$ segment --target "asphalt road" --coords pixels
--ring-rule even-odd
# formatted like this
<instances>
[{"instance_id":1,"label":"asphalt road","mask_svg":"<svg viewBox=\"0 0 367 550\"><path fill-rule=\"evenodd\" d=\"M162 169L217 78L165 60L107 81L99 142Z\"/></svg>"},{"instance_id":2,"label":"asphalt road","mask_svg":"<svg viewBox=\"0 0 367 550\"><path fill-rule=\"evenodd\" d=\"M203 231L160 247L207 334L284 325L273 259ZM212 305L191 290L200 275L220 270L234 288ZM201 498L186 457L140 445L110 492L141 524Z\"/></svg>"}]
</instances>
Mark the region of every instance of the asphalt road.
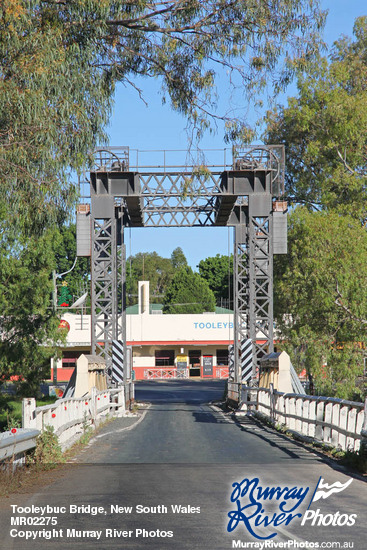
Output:
<instances>
[{"instance_id":1,"label":"asphalt road","mask_svg":"<svg viewBox=\"0 0 367 550\"><path fill-rule=\"evenodd\" d=\"M117 420L107 425L62 473L62 477L32 493L15 496L0 502L0 527L3 535L0 546L3 550L128 549L183 549L222 550L251 547L245 544L265 542L258 537L274 536L269 540L287 545L282 548L306 548L305 541L312 541L311 547L344 548L366 549L367 484L356 477L344 490L309 505L320 477L328 484L348 482L352 477L322 457L257 422L247 415L237 418L208 403L222 398L224 383L213 381L168 381L136 384L136 397L142 404L139 417ZM11 517L38 517L39 511L28 514L10 506L50 506L52 511L44 513L48 517L56 517L57 526L11 525ZM265 495L259 488L279 488L283 495ZM241 484L242 495L234 494L233 484ZM25 540L23 533L29 532L38 538ZM58 511L56 507L65 507L65 512ZM302 518L292 516L298 513L303 514ZM99 512L89 507L101 507ZM249 490L243 489L251 482ZM44 536L38 536L44 528Z\"/></svg>"}]
</instances>

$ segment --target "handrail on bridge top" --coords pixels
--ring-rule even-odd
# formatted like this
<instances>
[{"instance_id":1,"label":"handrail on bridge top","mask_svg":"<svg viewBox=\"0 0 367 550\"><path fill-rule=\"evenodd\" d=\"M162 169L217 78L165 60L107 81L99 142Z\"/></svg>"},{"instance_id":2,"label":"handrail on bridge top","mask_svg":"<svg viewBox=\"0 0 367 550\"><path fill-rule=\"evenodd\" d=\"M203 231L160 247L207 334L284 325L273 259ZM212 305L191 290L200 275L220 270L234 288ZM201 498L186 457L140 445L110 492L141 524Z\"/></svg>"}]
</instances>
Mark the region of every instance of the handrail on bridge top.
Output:
<instances>
[{"instance_id":1,"label":"handrail on bridge top","mask_svg":"<svg viewBox=\"0 0 367 550\"><path fill-rule=\"evenodd\" d=\"M105 147L96 148L92 155L94 159L94 171L113 171L119 167L131 171L137 171L148 168L170 169L179 168L194 169L202 166L216 168L223 170L229 169L238 170L244 169L249 170L278 170L275 164L282 166L285 162L285 150L284 145L275 145L253 144L238 148L234 147L195 149L132 149L127 146ZM219 155L223 155L222 161L218 162ZM149 159L142 163L142 157ZM159 158L158 162L154 162L153 158ZM182 163L183 154L185 154L185 159Z\"/></svg>"},{"instance_id":2,"label":"handrail on bridge top","mask_svg":"<svg viewBox=\"0 0 367 550\"><path fill-rule=\"evenodd\" d=\"M198 148L189 150L183 149L131 149L127 146L98 147L92 154L93 162L90 167L90 172L108 172L125 171L145 173L170 172L177 172L206 177L204 172L243 171L271 171L273 185L277 187L276 195L280 196L284 194L285 154L284 145L274 145L254 144L237 148L233 147L202 149ZM89 178L85 172L79 179L80 186L89 182ZM221 162L217 161L221 156Z\"/></svg>"}]
</instances>

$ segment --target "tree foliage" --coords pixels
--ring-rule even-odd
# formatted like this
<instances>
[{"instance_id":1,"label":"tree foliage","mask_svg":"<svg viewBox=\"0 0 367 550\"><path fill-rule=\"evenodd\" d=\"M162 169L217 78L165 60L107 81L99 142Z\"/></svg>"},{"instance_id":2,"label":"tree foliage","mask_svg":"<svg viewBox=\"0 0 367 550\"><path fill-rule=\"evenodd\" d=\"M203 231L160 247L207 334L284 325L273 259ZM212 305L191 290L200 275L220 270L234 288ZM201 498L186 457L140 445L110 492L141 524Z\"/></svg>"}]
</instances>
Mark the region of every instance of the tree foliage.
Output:
<instances>
[{"instance_id":1,"label":"tree foliage","mask_svg":"<svg viewBox=\"0 0 367 550\"><path fill-rule=\"evenodd\" d=\"M363 372L363 354L359 343L367 344L367 276L365 267L367 263L367 233L355 219L332 212L310 212L305 208L298 207L291 216L289 230L289 255L276 257L276 274L275 297L277 325L284 337L293 359L300 370L305 368L317 387L319 391L341 397L356 397L355 389L356 377Z\"/></svg>"},{"instance_id":2,"label":"tree foliage","mask_svg":"<svg viewBox=\"0 0 367 550\"><path fill-rule=\"evenodd\" d=\"M93 26L99 26L105 38L103 54L104 60L122 81L132 82L128 79L137 74L161 78L164 93L170 100L172 107L183 113L200 129L208 126L207 114L214 113L216 74L219 68L224 68L228 82L242 87L247 95L258 94L272 78L277 89L287 83L297 67L315 52L318 32L322 27L325 14L319 10L319 3L306 0L276 0L270 4L251 0L222 2L217 0L203 2L199 0L175 0L171 2L148 2L143 0L135 3L104 2L98 18L94 18ZM68 16L73 20L74 14L67 9Z\"/></svg>"},{"instance_id":3,"label":"tree foliage","mask_svg":"<svg viewBox=\"0 0 367 550\"><path fill-rule=\"evenodd\" d=\"M0 347L0 367L1 377L0 382L7 380L12 376L20 376L18 387L29 395L36 395L39 390L39 383L49 375L50 359L55 353L54 345L63 340L63 336L58 330L59 321L53 313L50 300L52 289L50 274L54 266L53 245L54 235L50 232L39 238L28 239L25 243L20 244L18 239L14 239L9 232L6 238L2 239L0 246L0 308L1 312L0 327L1 332Z\"/></svg>"},{"instance_id":4,"label":"tree foliage","mask_svg":"<svg viewBox=\"0 0 367 550\"><path fill-rule=\"evenodd\" d=\"M133 256L128 258L126 270L126 284L127 304L130 305L137 303L138 289L138 282L144 280L150 281L150 300L154 303L162 303L162 299L167 287L173 276L174 272L174 268L170 258L163 258L155 252L150 253L146 252L141 252Z\"/></svg>"},{"instance_id":5,"label":"tree foliage","mask_svg":"<svg viewBox=\"0 0 367 550\"><path fill-rule=\"evenodd\" d=\"M73 25L63 16L64 3L40 1L5 0L1 3L0 12L0 175L2 183L2 200L6 209L3 213L8 221L26 233L41 233L44 227L56 222L61 224L75 203L76 190L70 181L70 171L80 169L86 162L87 154L103 136L102 130L107 121L110 108L113 85L110 71L105 71L97 62L100 52L96 34L92 37L88 28L82 29L81 20L83 9L92 2L72 2L76 18Z\"/></svg>"},{"instance_id":6,"label":"tree foliage","mask_svg":"<svg viewBox=\"0 0 367 550\"><path fill-rule=\"evenodd\" d=\"M163 313L175 314L202 313L206 311L215 311L215 298L206 281L200 277L199 273L194 273L190 267L184 267L177 271L167 289L164 299Z\"/></svg>"},{"instance_id":7,"label":"tree foliage","mask_svg":"<svg viewBox=\"0 0 367 550\"><path fill-rule=\"evenodd\" d=\"M354 28L355 40L344 38L336 42L329 59L323 58L298 80L299 96L288 99L288 106L269 115L268 124L268 142L285 143L287 153L286 174L286 192L290 201L307 205L311 208L328 208L358 218L364 223L367 218L367 196L366 192L367 172L367 17L361 17L356 20Z\"/></svg>"},{"instance_id":8,"label":"tree foliage","mask_svg":"<svg viewBox=\"0 0 367 550\"><path fill-rule=\"evenodd\" d=\"M4 280L11 283L8 289L4 282L3 315L2 367L5 373L17 372L35 380L46 364L47 349L39 343L51 342L55 320L46 308L51 290L48 277L55 266L48 229L57 225L61 227L74 208L77 194L71 174L79 171L90 160L88 154L97 144L106 142L104 130L110 114L116 81L137 88L136 79L141 76L161 79L164 101L169 100L172 107L183 114L200 136L216 116L226 121L228 138L249 137L243 120L216 110L216 72L228 83L244 91L246 98L263 90L268 82L278 89L287 82L297 68L314 54L324 17L317 0L276 0L266 3L255 0L227 1L174 0L167 2L100 0L2 0L0 7L0 175L2 190L0 201L0 221L3 229L12 228L12 239L1 244L1 268ZM153 269L153 292L159 294L172 272L172 263ZM26 300L26 292L38 295L31 307ZM31 281L38 282L31 292Z\"/></svg>"},{"instance_id":9,"label":"tree foliage","mask_svg":"<svg viewBox=\"0 0 367 550\"><path fill-rule=\"evenodd\" d=\"M276 0L269 4L255 0L229 1L174 0L167 2L99 0L2 0L0 12L0 168L5 204L9 206L7 216L28 231L40 231L46 224L63 220L75 198L75 190L70 182L70 170L79 170L98 141L104 141L103 129L108 119L115 83L119 81L137 88L136 78L142 76L160 79L164 91L163 100L169 99L172 107L185 115L199 132L209 126L210 115L228 119L228 132L234 134L239 122L235 119L233 127L229 115L215 112L216 94L216 68L223 67L222 76L231 84L257 96L268 81L278 87L286 83L299 65L315 52L318 32L322 27L324 16L316 0Z\"/></svg>"},{"instance_id":10,"label":"tree foliage","mask_svg":"<svg viewBox=\"0 0 367 550\"><path fill-rule=\"evenodd\" d=\"M76 227L74 223L60 228L57 239L55 239L54 243L56 270L57 274L67 273L62 277L57 279L58 295L60 295L62 283L66 281L73 301L80 297L83 293L89 289L90 283L90 258L86 257L78 257L73 269L73 267L76 257Z\"/></svg>"},{"instance_id":11,"label":"tree foliage","mask_svg":"<svg viewBox=\"0 0 367 550\"><path fill-rule=\"evenodd\" d=\"M353 39L343 38L335 43L328 58L320 58L317 64L311 64L298 81L298 96L290 98L287 105L268 115L268 142L284 143L286 147L286 195L291 204L303 204L309 211L298 209L292 214L290 224L290 244L288 256L276 258L276 303L278 323L288 340L287 346L293 359L298 365L306 368L310 378L314 377L320 391L352 397L357 374L361 372L362 360L361 350L358 343L366 341L366 284L363 265L366 261L366 244L367 196L366 192L367 162L367 17L360 17L355 22Z\"/></svg>"},{"instance_id":12,"label":"tree foliage","mask_svg":"<svg viewBox=\"0 0 367 550\"><path fill-rule=\"evenodd\" d=\"M171 255L171 262L174 269L180 269L187 266L187 260L185 255L180 247L176 247L178 248L174 249Z\"/></svg>"},{"instance_id":13,"label":"tree foliage","mask_svg":"<svg viewBox=\"0 0 367 550\"><path fill-rule=\"evenodd\" d=\"M219 305L221 299L227 300L232 299L233 289L233 256L227 257L229 256L217 254L215 257L209 257L200 261L198 265L200 276L207 281L210 288L213 292Z\"/></svg>"}]
</instances>

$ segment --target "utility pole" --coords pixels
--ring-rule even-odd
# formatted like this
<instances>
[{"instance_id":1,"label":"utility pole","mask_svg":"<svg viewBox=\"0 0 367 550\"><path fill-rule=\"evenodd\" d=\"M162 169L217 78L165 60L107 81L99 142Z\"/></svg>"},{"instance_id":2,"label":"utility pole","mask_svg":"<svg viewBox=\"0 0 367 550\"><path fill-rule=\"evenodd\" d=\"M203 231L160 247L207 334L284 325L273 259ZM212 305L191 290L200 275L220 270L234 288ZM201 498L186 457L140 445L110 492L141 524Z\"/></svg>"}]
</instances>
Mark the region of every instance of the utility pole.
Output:
<instances>
[{"instance_id":1,"label":"utility pole","mask_svg":"<svg viewBox=\"0 0 367 550\"><path fill-rule=\"evenodd\" d=\"M57 278L59 278L67 274L73 270L75 266L77 261L77 256L74 261L73 265L71 269L65 272L60 274L56 273L56 270L53 270L52 273L53 288L52 291L52 305L53 313L56 314L57 308ZM53 370L53 384L56 385L57 383L57 359L55 356L52 360Z\"/></svg>"}]
</instances>

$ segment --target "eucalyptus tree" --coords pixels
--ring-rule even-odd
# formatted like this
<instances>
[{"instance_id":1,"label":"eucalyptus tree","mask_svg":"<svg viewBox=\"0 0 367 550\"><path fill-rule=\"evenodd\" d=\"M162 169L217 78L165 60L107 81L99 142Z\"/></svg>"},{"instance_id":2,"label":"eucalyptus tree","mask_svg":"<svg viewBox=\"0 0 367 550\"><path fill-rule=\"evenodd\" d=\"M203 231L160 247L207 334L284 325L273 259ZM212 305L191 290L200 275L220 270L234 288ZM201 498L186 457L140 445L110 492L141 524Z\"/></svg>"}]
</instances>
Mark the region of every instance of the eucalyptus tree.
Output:
<instances>
[{"instance_id":1,"label":"eucalyptus tree","mask_svg":"<svg viewBox=\"0 0 367 550\"><path fill-rule=\"evenodd\" d=\"M367 16L357 18L354 27L354 39L344 37L335 43L328 58L320 58L319 63L309 65L307 72L303 73L298 80L298 96L289 98L287 107L280 106L268 116L267 140L271 142L284 143L287 152L286 173L286 192L288 200L294 204L303 204L312 209L331 209L358 218L363 225L367 219L367 84Z\"/></svg>"},{"instance_id":2,"label":"eucalyptus tree","mask_svg":"<svg viewBox=\"0 0 367 550\"><path fill-rule=\"evenodd\" d=\"M134 86L143 97L145 92L137 86L137 77L158 78L163 88L163 99L184 115L199 135L219 118L226 121L228 139L250 136L245 120L231 114L229 104L220 111L216 109L217 79L229 90L234 87L243 90L245 107L251 96L259 97L268 84L274 92L287 84L297 68L303 65L316 51L325 16L316 0L275 0L269 3L256 0L210 1L193 0L139 1L95 0L4 0L0 7L0 174L7 219L27 232L40 231L48 224L62 222L75 200L75 188L71 182L70 170L78 170L88 161L88 154L98 142L106 141L104 130L110 114L116 82Z\"/></svg>"},{"instance_id":3,"label":"eucalyptus tree","mask_svg":"<svg viewBox=\"0 0 367 550\"><path fill-rule=\"evenodd\" d=\"M366 288L363 265L366 261L367 179L367 17L360 17L355 21L353 38L344 37L336 41L328 57L322 57L298 78L298 96L289 98L287 106L279 107L268 115L268 142L284 143L287 152L286 175L286 197L292 206L303 205L310 212L297 208L290 217L290 239L288 256L276 258L276 297L277 321L287 339L287 346L295 363L301 368L306 366L309 376L318 378L321 386L340 395L353 397L356 376L363 371L363 354L360 348L365 346L367 333ZM328 366L319 371L326 361Z\"/></svg>"},{"instance_id":4,"label":"eucalyptus tree","mask_svg":"<svg viewBox=\"0 0 367 550\"><path fill-rule=\"evenodd\" d=\"M284 258L277 256L275 266L276 273L275 296L277 327L283 337L283 344L289 352L296 367L306 370L310 380L319 393L360 400L363 396L363 387L356 388L358 378L362 381L364 351L367 345L367 276L365 267L367 263L367 233L360 225L359 221L349 216L342 216L336 211L311 212L304 207L298 207L290 216L288 255Z\"/></svg>"}]
</instances>

